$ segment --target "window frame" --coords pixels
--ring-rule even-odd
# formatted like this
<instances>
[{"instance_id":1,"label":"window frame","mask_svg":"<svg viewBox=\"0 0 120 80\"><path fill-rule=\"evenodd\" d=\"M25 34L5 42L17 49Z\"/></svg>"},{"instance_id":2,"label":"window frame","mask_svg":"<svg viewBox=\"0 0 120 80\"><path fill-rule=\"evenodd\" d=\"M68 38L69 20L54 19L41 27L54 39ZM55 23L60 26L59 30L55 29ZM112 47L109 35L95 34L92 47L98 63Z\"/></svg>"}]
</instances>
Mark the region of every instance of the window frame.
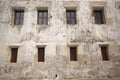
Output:
<instances>
[{"instance_id":1,"label":"window frame","mask_svg":"<svg viewBox=\"0 0 120 80\"><path fill-rule=\"evenodd\" d=\"M37 24L40 25L48 25L48 10L38 10L37 13ZM40 12L42 12L42 24L39 23L40 18L39 15ZM44 16L46 12L47 14L46 18ZM44 19L46 19L46 22L45 24Z\"/></svg>"},{"instance_id":2,"label":"window frame","mask_svg":"<svg viewBox=\"0 0 120 80\"><path fill-rule=\"evenodd\" d=\"M19 25L23 25L24 23L24 10L14 10L14 25ZM19 19L18 17L17 19L17 15L16 17L17 13L21 14L19 15ZM23 12L23 16L21 18L21 15ZM17 20L18 18L18 24L16 23ZM22 24L21 24L21 20L22 20Z\"/></svg>"},{"instance_id":3,"label":"window frame","mask_svg":"<svg viewBox=\"0 0 120 80\"><path fill-rule=\"evenodd\" d=\"M66 23L69 25L73 25L77 24L77 19L76 10L72 9L66 9ZM69 20L70 22L68 24L68 17L67 13L71 14L70 15L70 19ZM73 11L74 13L74 18L72 18L72 14ZM72 23L72 19L74 20L74 23Z\"/></svg>"}]
</instances>

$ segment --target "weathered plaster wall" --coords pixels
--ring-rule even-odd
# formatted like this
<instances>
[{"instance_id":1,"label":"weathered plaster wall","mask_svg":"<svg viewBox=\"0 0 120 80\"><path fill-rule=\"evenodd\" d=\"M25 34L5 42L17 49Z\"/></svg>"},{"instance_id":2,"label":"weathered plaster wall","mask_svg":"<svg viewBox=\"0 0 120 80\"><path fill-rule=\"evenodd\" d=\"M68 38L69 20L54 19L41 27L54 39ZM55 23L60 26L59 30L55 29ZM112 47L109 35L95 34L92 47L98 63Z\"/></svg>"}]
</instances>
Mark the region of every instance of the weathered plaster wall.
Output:
<instances>
[{"instance_id":1,"label":"weathered plaster wall","mask_svg":"<svg viewBox=\"0 0 120 80\"><path fill-rule=\"evenodd\" d=\"M0 80L120 80L120 24L120 9L117 8L120 6L120 0L0 0ZM105 6L105 14L106 24L98 25L94 24L94 19L92 15L92 6ZM65 17L66 13L66 8L70 7L76 7L77 17L77 25L67 25ZM37 9L48 7L48 25L37 25ZM14 18L13 20L13 10L21 8L25 10L24 21L24 25L20 26L13 25ZM109 44L109 49L110 61L102 61L101 53L100 49L99 44ZM37 44L45 45L45 62L37 62ZM70 61L69 55L69 44L73 44L77 45L77 55L78 61L74 62L75 61ZM10 59L11 55L10 46L19 46L17 63L10 63Z\"/></svg>"}]
</instances>

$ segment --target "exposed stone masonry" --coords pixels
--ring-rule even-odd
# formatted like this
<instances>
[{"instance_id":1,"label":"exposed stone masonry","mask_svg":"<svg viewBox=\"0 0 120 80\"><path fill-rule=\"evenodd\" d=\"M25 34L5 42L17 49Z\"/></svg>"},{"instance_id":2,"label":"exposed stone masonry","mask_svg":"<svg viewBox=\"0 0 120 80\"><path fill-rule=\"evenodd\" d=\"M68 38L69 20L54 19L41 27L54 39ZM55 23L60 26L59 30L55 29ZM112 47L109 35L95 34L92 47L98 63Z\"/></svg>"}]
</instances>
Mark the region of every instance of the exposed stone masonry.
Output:
<instances>
[{"instance_id":1,"label":"exposed stone masonry","mask_svg":"<svg viewBox=\"0 0 120 80\"><path fill-rule=\"evenodd\" d=\"M120 80L120 7L120 0L0 0L0 80ZM93 15L92 10L93 12L93 7L104 7L105 18L106 22L105 24L95 24ZM43 9L48 9L48 25L37 25L37 10L42 8ZM70 9L76 9L77 20L77 24L73 25L68 25L66 22L66 9ZM19 26L14 25L14 9L24 9L24 24ZM100 45L108 45L108 50L110 61L103 61L102 59ZM37 47L45 47L45 62L38 62ZM70 61L70 54L69 47L72 46L77 46L77 61ZM10 63L11 55L11 47L18 47L17 63Z\"/></svg>"}]
</instances>

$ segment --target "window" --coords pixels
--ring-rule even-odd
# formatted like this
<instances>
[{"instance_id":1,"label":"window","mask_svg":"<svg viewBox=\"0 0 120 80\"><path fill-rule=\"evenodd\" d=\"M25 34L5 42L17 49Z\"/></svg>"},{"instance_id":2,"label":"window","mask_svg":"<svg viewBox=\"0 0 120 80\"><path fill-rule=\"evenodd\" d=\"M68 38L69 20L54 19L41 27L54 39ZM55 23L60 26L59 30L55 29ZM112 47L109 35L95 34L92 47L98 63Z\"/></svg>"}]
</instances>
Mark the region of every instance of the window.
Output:
<instances>
[{"instance_id":1,"label":"window","mask_svg":"<svg viewBox=\"0 0 120 80\"><path fill-rule=\"evenodd\" d=\"M109 59L109 58L108 55L109 57L108 52L108 47L106 46L101 46L102 59L105 61L108 61Z\"/></svg>"},{"instance_id":2,"label":"window","mask_svg":"<svg viewBox=\"0 0 120 80\"><path fill-rule=\"evenodd\" d=\"M67 24L76 24L76 11L74 10L66 10L66 16Z\"/></svg>"},{"instance_id":3,"label":"window","mask_svg":"<svg viewBox=\"0 0 120 80\"><path fill-rule=\"evenodd\" d=\"M17 58L18 48L11 48L11 61L12 63L16 63L17 62Z\"/></svg>"},{"instance_id":4,"label":"window","mask_svg":"<svg viewBox=\"0 0 120 80\"><path fill-rule=\"evenodd\" d=\"M105 24L105 23L104 10L102 9L94 9L93 12L94 14L95 24Z\"/></svg>"},{"instance_id":5,"label":"window","mask_svg":"<svg viewBox=\"0 0 120 80\"><path fill-rule=\"evenodd\" d=\"M118 9L120 9L120 6L118 6Z\"/></svg>"},{"instance_id":6,"label":"window","mask_svg":"<svg viewBox=\"0 0 120 80\"><path fill-rule=\"evenodd\" d=\"M38 14L38 24L40 25L44 25L42 24L47 25L48 23L48 11L46 10L42 11L44 10L40 11L39 9Z\"/></svg>"},{"instance_id":7,"label":"window","mask_svg":"<svg viewBox=\"0 0 120 80\"><path fill-rule=\"evenodd\" d=\"M77 61L77 51L76 47L70 47L70 60L73 61Z\"/></svg>"},{"instance_id":8,"label":"window","mask_svg":"<svg viewBox=\"0 0 120 80\"><path fill-rule=\"evenodd\" d=\"M44 48L38 48L38 62L44 62Z\"/></svg>"},{"instance_id":9,"label":"window","mask_svg":"<svg viewBox=\"0 0 120 80\"><path fill-rule=\"evenodd\" d=\"M15 11L15 15L14 22L15 25L23 25L24 17L24 11L22 10L20 11Z\"/></svg>"}]
</instances>

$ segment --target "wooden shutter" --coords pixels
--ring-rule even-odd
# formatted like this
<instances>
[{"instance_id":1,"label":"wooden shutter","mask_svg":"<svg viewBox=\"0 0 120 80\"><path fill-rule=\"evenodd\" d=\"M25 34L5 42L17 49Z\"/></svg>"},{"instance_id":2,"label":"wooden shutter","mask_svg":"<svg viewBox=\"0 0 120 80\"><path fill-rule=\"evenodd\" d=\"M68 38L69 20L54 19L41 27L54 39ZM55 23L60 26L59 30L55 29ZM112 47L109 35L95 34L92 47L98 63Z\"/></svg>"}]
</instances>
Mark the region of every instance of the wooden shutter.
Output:
<instances>
[{"instance_id":1,"label":"wooden shutter","mask_svg":"<svg viewBox=\"0 0 120 80\"><path fill-rule=\"evenodd\" d=\"M18 48L12 48L11 51L11 62L15 63L16 61L17 63L17 56Z\"/></svg>"},{"instance_id":2,"label":"wooden shutter","mask_svg":"<svg viewBox=\"0 0 120 80\"><path fill-rule=\"evenodd\" d=\"M38 48L38 62L44 62L44 48Z\"/></svg>"},{"instance_id":3,"label":"wooden shutter","mask_svg":"<svg viewBox=\"0 0 120 80\"><path fill-rule=\"evenodd\" d=\"M105 60L109 60L108 55L108 49L105 45L104 47L101 47L102 59Z\"/></svg>"},{"instance_id":4,"label":"wooden shutter","mask_svg":"<svg viewBox=\"0 0 120 80\"><path fill-rule=\"evenodd\" d=\"M73 61L77 61L77 51L76 47L70 47L70 60Z\"/></svg>"}]
</instances>

